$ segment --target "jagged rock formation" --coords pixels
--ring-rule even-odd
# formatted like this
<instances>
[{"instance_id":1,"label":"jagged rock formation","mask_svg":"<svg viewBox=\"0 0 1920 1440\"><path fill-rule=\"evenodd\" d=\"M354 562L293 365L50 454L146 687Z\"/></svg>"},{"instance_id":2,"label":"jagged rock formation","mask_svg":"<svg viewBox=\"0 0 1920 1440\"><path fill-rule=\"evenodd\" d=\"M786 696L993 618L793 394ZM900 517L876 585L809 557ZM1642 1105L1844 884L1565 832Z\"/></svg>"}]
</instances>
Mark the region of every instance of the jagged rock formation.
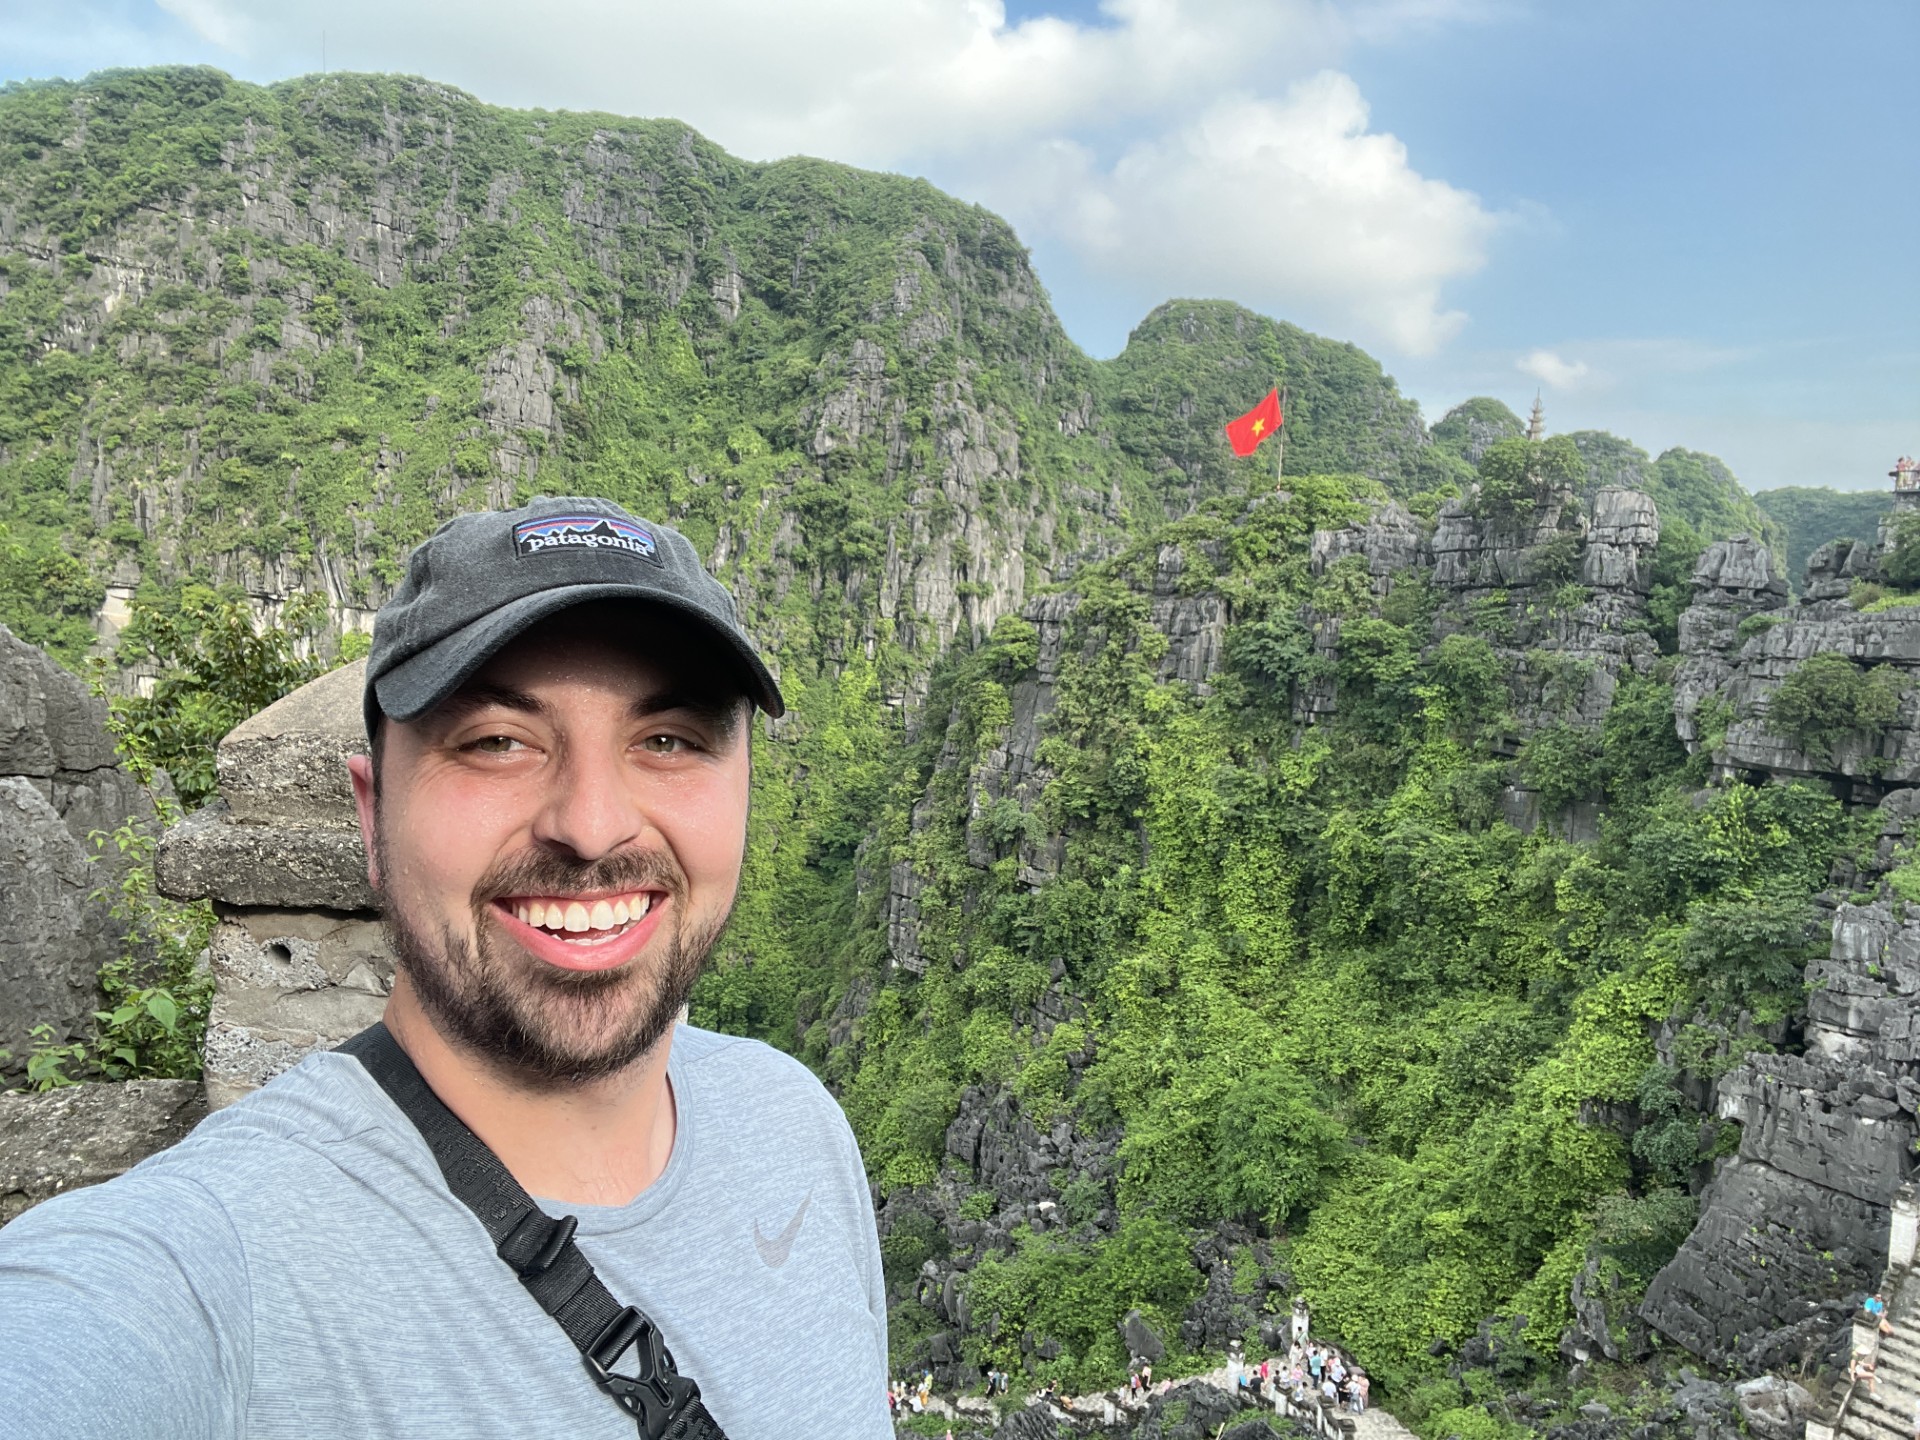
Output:
<instances>
[{"instance_id":1,"label":"jagged rock formation","mask_svg":"<svg viewBox=\"0 0 1920 1440\"><path fill-rule=\"evenodd\" d=\"M1450 599L1443 623L1454 630L1494 629L1495 650L1510 662L1514 721L1521 736L1559 722L1591 729L1603 719L1623 672L1650 670L1658 649L1644 630L1651 553L1659 538L1659 516L1650 498L1636 491L1603 488L1582 506L1565 497L1541 506L1529 525L1477 520L1456 501L1441 509L1430 544L1434 558L1433 584ZM1506 624L1492 628L1474 620L1475 606L1505 599Z\"/></svg>"},{"instance_id":2,"label":"jagged rock formation","mask_svg":"<svg viewBox=\"0 0 1920 1440\"><path fill-rule=\"evenodd\" d=\"M214 1107L228 1103L316 1051L328 1049L380 1018L394 969L375 910L345 767L347 756L365 751L362 711L363 661L314 680L236 728L218 748L219 799L167 833L158 855L157 878L162 891L183 898L211 898L220 920L209 949L216 986L205 1046L205 1088Z\"/></svg>"},{"instance_id":3,"label":"jagged rock formation","mask_svg":"<svg viewBox=\"0 0 1920 1440\"><path fill-rule=\"evenodd\" d=\"M1831 1351L1853 1300L1877 1279L1895 1193L1911 1177L1920 1108L1920 921L1885 897L1864 904L1840 903L1835 913L1830 954L1809 967L1805 1054L1756 1054L1720 1079L1713 1090L1718 1114L1742 1125L1739 1155L1724 1164L1703 1194L1700 1222L1677 1256L1651 1283L1640 1314L1658 1330L1705 1358L1750 1368L1806 1363ZM1903 843L1918 795L1904 790L1888 799L1882 847L1888 856Z\"/></svg>"},{"instance_id":4,"label":"jagged rock formation","mask_svg":"<svg viewBox=\"0 0 1920 1440\"><path fill-rule=\"evenodd\" d=\"M1844 781L1854 799L1871 803L1890 787L1920 782L1920 698L1910 681L1920 677L1920 609L1904 607L1864 614L1831 594L1854 561L1830 549L1815 553L1809 567L1804 603L1788 611L1786 581L1774 573L1768 551L1744 536L1708 547L1694 572L1695 602L1680 618L1683 659L1674 680L1677 731L1691 750L1711 741L1716 769L1723 774L1750 773ZM1886 664L1910 679L1894 720L1883 731L1845 736L1827 753L1813 754L1768 726L1769 699L1795 668L1821 653L1844 655L1864 667ZM1723 730L1710 735L1701 720L1716 708Z\"/></svg>"},{"instance_id":5,"label":"jagged rock formation","mask_svg":"<svg viewBox=\"0 0 1920 1440\"><path fill-rule=\"evenodd\" d=\"M1547 724L1566 723L1592 728L1604 717L1621 674L1650 670L1658 650L1644 630L1651 553L1659 539L1659 517L1649 497L1629 490L1602 489L1584 506L1561 494L1518 520L1482 518L1468 503L1453 500L1442 507L1429 533L1398 503L1381 505L1361 524L1314 534L1310 554L1314 574L1324 575L1351 557L1363 566L1374 596L1385 596L1396 584L1424 578L1444 599L1436 632L1485 634L1507 665L1517 742ZM1302 689L1299 718L1324 718L1339 709L1334 683L1328 677ZM1338 653L1339 616L1311 615L1317 653L1330 662Z\"/></svg>"},{"instance_id":6,"label":"jagged rock formation","mask_svg":"<svg viewBox=\"0 0 1920 1440\"><path fill-rule=\"evenodd\" d=\"M131 822L152 825L155 805L145 789L119 765L105 725L105 705L76 677L0 626L0 905L17 921L0 944L0 1049L12 1052L12 1062L0 1060L0 1077L18 1074L31 1048L30 1027L47 1023L57 1043L83 1035L99 999L96 978L102 965L121 955L126 931L92 895L116 880L131 860L110 844L98 850L90 837Z\"/></svg>"},{"instance_id":7,"label":"jagged rock formation","mask_svg":"<svg viewBox=\"0 0 1920 1440\"><path fill-rule=\"evenodd\" d=\"M22 357L52 355L75 372L73 403L0 452L0 501L27 483L28 465L69 470L70 514L34 512L35 540L79 554L108 593L95 627L110 640L141 585L184 578L239 585L267 621L299 593L324 595L330 616L319 646L368 627L408 548L448 514L540 493L605 493L689 532L779 663L801 678L895 645L908 655L884 698L910 705L946 645L974 639L1085 558L1110 554L1140 513L1176 515L1265 469L1231 459L1218 430L1281 356L1294 397L1287 430L1297 462L1414 489L1459 463L1433 454L1417 408L1360 352L1227 304L1173 301L1143 321L1122 358L1095 366L1064 335L1018 240L1000 220L917 182L801 159L749 166L673 122L508 112L424 80L333 75L260 90L205 69L125 73L8 96L9 134L31 135L0 180L0 303L23 329ZM202 141L140 168L152 192L136 206L114 187L128 132L190 124ZM236 427L205 395L245 391L258 419ZM72 195L113 194L106 211L79 213Z\"/></svg>"}]
</instances>

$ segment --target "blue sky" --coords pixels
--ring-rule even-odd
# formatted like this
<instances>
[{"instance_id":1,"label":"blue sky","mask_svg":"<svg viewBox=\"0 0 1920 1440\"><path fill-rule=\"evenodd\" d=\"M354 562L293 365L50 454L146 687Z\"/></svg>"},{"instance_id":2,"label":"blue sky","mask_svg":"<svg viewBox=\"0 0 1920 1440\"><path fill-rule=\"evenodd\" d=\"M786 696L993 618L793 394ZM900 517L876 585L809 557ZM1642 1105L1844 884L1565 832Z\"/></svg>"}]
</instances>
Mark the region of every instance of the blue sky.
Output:
<instances>
[{"instance_id":1,"label":"blue sky","mask_svg":"<svg viewBox=\"0 0 1920 1440\"><path fill-rule=\"evenodd\" d=\"M1221 295L1369 349L1434 418L1468 394L1496 394L1520 411L1541 391L1551 429L1608 428L1655 452L1674 444L1721 454L1751 488L1797 483L1878 488L1896 455L1920 449L1920 93L1920 5L1911 0L1848 0L1838 5L1720 0L1104 0L707 0L700 8L657 0L548 0L537 28L514 0L0 0L0 78L80 73L110 65L196 60L260 81L318 69L323 30L332 67L425 73L497 103L677 116L752 159L801 152L920 175L1009 216L1024 235L1069 332L1094 355L1112 355L1151 304L1173 295Z\"/></svg>"}]
</instances>

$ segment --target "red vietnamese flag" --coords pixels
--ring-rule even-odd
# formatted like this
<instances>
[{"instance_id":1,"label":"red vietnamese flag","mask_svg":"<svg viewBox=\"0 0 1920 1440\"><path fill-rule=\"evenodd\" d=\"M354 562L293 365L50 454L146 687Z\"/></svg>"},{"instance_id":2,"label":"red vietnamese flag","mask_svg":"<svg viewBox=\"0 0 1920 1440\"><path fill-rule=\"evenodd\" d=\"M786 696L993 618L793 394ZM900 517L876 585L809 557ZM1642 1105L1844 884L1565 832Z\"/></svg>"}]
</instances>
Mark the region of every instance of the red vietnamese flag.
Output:
<instances>
[{"instance_id":1,"label":"red vietnamese flag","mask_svg":"<svg viewBox=\"0 0 1920 1440\"><path fill-rule=\"evenodd\" d=\"M1278 431L1283 422L1277 387L1254 408L1242 416L1226 424L1225 429L1235 455L1244 457L1253 454L1263 440Z\"/></svg>"}]
</instances>

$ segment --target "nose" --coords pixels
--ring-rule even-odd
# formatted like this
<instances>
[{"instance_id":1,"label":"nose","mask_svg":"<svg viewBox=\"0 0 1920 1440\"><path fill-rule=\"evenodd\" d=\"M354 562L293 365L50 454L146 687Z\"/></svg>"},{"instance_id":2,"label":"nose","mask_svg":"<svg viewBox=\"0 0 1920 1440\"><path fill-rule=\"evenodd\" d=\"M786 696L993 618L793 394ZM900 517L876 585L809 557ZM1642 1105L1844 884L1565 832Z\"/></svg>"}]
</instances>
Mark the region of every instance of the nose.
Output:
<instances>
[{"instance_id":1,"label":"nose","mask_svg":"<svg viewBox=\"0 0 1920 1440\"><path fill-rule=\"evenodd\" d=\"M613 753L609 746L569 746L553 769L551 787L534 825L535 838L545 844L563 848L584 861L595 861L633 842L651 827L625 755Z\"/></svg>"}]
</instances>

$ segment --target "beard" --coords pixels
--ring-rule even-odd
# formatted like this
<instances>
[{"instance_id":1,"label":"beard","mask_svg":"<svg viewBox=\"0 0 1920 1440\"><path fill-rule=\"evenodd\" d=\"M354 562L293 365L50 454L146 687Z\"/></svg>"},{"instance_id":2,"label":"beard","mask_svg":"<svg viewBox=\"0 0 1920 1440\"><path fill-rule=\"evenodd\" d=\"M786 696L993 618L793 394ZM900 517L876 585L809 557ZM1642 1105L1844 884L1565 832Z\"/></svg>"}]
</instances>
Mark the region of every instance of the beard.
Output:
<instances>
[{"instance_id":1,"label":"beard","mask_svg":"<svg viewBox=\"0 0 1920 1440\"><path fill-rule=\"evenodd\" d=\"M449 923L438 926L437 940L387 896L385 932L400 971L405 974L436 1029L530 1089L566 1089L616 1074L646 1055L672 1028L730 914L731 902L706 924L696 924L686 911L687 881L669 858L649 852L626 852L585 863L538 852L494 867L473 887L471 940ZM492 902L506 897L628 891L663 887L670 896L666 950L653 962L635 960L609 971L567 971L533 959L505 933ZM382 875L395 874L382 854L379 863Z\"/></svg>"}]
</instances>

